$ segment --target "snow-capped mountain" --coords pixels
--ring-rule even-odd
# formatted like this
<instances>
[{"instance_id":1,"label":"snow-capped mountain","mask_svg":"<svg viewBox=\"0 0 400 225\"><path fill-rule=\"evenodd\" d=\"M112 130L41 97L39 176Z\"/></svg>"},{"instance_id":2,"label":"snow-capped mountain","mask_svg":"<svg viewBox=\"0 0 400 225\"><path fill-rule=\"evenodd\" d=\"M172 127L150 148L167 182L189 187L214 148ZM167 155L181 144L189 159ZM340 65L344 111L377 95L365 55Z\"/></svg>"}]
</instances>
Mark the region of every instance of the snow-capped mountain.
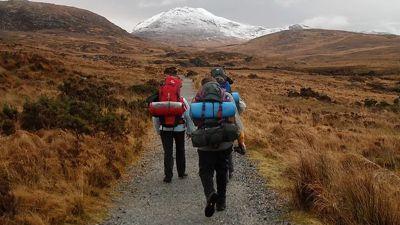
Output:
<instances>
[{"instance_id":1,"label":"snow-capped mountain","mask_svg":"<svg viewBox=\"0 0 400 225\"><path fill-rule=\"evenodd\" d=\"M133 31L134 35L159 41L170 41L182 44L195 44L195 42L213 41L222 42L239 42L252 39L269 34L290 29L303 29L308 27L301 25L294 25L289 27L279 28L267 28L260 26L256 26L248 25L229 20L215 15L202 8L195 8L184 7L180 8L176 8L156 15L147 20L137 24Z\"/></svg>"}]
</instances>

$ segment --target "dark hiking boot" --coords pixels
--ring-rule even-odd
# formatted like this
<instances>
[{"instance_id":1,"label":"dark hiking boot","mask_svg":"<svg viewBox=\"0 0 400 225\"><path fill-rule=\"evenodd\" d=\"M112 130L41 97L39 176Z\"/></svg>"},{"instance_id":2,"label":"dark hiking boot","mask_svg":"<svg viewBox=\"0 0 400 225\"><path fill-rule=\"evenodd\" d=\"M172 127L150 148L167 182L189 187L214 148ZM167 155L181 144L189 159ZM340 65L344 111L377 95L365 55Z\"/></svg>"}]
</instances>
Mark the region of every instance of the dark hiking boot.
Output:
<instances>
[{"instance_id":1,"label":"dark hiking boot","mask_svg":"<svg viewBox=\"0 0 400 225\"><path fill-rule=\"evenodd\" d=\"M217 203L216 206L216 210L220 212L225 210L226 208L226 203Z\"/></svg>"},{"instance_id":2,"label":"dark hiking boot","mask_svg":"<svg viewBox=\"0 0 400 225\"><path fill-rule=\"evenodd\" d=\"M226 208L226 202L225 198L219 197L219 198L216 204L216 210L220 212L220 211L224 211Z\"/></svg>"},{"instance_id":3,"label":"dark hiking boot","mask_svg":"<svg viewBox=\"0 0 400 225\"><path fill-rule=\"evenodd\" d=\"M163 181L165 182L163 183L171 183L172 182L172 178L170 177L165 177Z\"/></svg>"},{"instance_id":4,"label":"dark hiking boot","mask_svg":"<svg viewBox=\"0 0 400 225\"><path fill-rule=\"evenodd\" d=\"M183 175L179 175L180 180L181 179L184 179L188 177L188 174L184 173Z\"/></svg>"},{"instance_id":5,"label":"dark hiking boot","mask_svg":"<svg viewBox=\"0 0 400 225\"><path fill-rule=\"evenodd\" d=\"M216 193L212 193L208 198L207 200L207 204L204 211L205 212L205 216L208 217L212 217L215 212L215 206L218 200L218 195Z\"/></svg>"},{"instance_id":6,"label":"dark hiking boot","mask_svg":"<svg viewBox=\"0 0 400 225\"><path fill-rule=\"evenodd\" d=\"M233 172L228 172L228 180L234 179L233 178Z\"/></svg>"},{"instance_id":7,"label":"dark hiking boot","mask_svg":"<svg viewBox=\"0 0 400 225\"><path fill-rule=\"evenodd\" d=\"M234 151L240 154L241 155L245 155L246 153L246 147L243 145L238 144L240 145L236 147L234 147Z\"/></svg>"}]
</instances>

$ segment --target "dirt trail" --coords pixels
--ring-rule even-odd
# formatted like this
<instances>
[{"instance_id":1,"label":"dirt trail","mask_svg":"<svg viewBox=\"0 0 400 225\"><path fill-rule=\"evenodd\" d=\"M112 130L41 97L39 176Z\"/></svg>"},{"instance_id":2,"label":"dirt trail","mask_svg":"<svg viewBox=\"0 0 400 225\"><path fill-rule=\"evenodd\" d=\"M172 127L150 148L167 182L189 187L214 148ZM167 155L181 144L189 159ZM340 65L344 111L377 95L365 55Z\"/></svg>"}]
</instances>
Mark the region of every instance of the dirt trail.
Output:
<instances>
[{"instance_id":1,"label":"dirt trail","mask_svg":"<svg viewBox=\"0 0 400 225\"><path fill-rule=\"evenodd\" d=\"M274 192L267 189L263 179L258 176L255 166L245 157L235 154L235 172L234 177L228 185L227 200L227 209L223 212L216 212L212 218L205 218L204 211L205 200L198 172L198 158L196 149L187 141L186 153L188 178L183 180L178 179L175 170L172 184L166 184L162 183L163 175L163 152L159 138L154 136L155 145L144 157L141 164L132 169L132 173L130 179L119 187L121 195L115 202L115 207L110 212L110 216L102 225L180 225L199 224L203 225L212 224L241 224L245 225L270 224L290 224L281 219L284 212ZM193 83L185 78L182 93L188 100L193 98L194 94Z\"/></svg>"}]
</instances>

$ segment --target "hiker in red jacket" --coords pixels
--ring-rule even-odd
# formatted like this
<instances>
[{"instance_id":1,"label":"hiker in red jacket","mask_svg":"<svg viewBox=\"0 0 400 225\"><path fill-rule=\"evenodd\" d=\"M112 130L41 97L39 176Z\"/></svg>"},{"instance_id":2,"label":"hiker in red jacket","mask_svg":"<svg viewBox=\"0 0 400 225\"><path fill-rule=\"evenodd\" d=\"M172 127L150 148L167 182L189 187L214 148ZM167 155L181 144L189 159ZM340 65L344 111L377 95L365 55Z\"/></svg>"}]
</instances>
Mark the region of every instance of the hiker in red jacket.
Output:
<instances>
[{"instance_id":1,"label":"hiker in red jacket","mask_svg":"<svg viewBox=\"0 0 400 225\"><path fill-rule=\"evenodd\" d=\"M195 128L190 116L190 107L186 99L181 96L180 91L182 84L182 80L178 77L176 68L170 68L164 72L166 76L165 82L160 88L158 95L158 99L154 102L150 104L150 111L153 115L153 122L155 130L160 136L161 138L164 151L164 169L165 177L163 181L166 183L172 182L174 161L173 158L173 144L175 139L176 153L176 165L179 178L183 179L187 177L186 170L185 147L185 133L186 131L189 137Z\"/></svg>"}]
</instances>

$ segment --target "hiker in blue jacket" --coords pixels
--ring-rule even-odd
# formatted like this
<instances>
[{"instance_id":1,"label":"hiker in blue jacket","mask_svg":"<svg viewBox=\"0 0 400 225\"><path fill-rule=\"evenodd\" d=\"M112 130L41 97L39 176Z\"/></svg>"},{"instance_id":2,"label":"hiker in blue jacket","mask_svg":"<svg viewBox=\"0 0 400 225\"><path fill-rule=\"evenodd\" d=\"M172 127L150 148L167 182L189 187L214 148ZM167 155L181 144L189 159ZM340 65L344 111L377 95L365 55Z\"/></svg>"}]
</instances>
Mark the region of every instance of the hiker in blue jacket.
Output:
<instances>
[{"instance_id":1,"label":"hiker in blue jacket","mask_svg":"<svg viewBox=\"0 0 400 225\"><path fill-rule=\"evenodd\" d=\"M223 68L219 67L211 70L211 76L218 82L221 87L222 88L229 93L232 94L232 90L231 86L234 82L227 74ZM244 132L243 129L238 140L238 146L234 147L234 151L240 153L238 154L244 155L246 152L246 146L244 143ZM233 157L232 153L229 157L228 162L228 175L229 179L233 179L234 167ZM241 114L245 111L246 107L246 105L243 99L239 99L239 103L238 101L237 106L239 113L240 114Z\"/></svg>"}]
</instances>

